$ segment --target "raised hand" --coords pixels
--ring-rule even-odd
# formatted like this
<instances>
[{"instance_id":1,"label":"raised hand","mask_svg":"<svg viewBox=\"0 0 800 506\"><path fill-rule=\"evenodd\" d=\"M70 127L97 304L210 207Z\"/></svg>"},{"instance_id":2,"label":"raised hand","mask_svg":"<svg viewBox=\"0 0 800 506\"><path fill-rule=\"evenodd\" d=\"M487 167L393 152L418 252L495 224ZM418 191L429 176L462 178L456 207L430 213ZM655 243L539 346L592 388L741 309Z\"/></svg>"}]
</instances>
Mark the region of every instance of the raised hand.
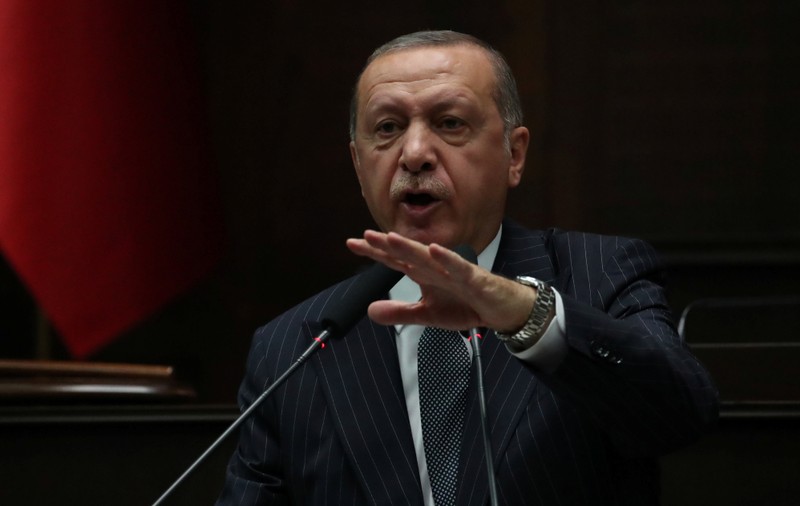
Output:
<instances>
[{"instance_id":1,"label":"raised hand","mask_svg":"<svg viewBox=\"0 0 800 506\"><path fill-rule=\"evenodd\" d=\"M355 254L371 258L405 274L421 286L422 296L421 301L410 303L386 300L373 302L369 307L368 314L375 322L386 325L403 324L416 324L458 330L474 327L487 327L503 331L513 331L523 326L535 301L536 293L533 289L492 273L463 259L457 254L444 247L434 244L426 245L392 232L388 233L366 230L362 239L348 239L347 246Z\"/></svg>"}]
</instances>

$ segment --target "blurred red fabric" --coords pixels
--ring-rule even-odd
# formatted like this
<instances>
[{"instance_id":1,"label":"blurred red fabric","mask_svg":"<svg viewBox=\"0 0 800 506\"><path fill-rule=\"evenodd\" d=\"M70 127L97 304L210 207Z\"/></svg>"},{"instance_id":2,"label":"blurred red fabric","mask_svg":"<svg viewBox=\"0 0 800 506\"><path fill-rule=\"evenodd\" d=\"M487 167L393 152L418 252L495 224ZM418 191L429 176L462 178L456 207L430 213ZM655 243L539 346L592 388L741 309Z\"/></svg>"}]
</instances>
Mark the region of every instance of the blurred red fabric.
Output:
<instances>
[{"instance_id":1,"label":"blurred red fabric","mask_svg":"<svg viewBox=\"0 0 800 506\"><path fill-rule=\"evenodd\" d=\"M205 111L191 25L183 2L78 0L0 0L0 249L64 339L69 351L77 358L87 357L125 330L149 316L208 274L221 256L221 221L206 132Z\"/></svg>"}]
</instances>

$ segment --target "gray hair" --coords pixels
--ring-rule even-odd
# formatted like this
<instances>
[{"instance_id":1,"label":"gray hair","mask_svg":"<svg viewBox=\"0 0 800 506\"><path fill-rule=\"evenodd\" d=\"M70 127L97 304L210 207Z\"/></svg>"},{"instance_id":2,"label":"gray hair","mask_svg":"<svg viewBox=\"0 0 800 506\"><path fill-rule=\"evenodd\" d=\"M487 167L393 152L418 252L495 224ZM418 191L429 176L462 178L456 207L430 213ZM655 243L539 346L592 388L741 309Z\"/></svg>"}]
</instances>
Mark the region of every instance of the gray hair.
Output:
<instances>
[{"instance_id":1,"label":"gray hair","mask_svg":"<svg viewBox=\"0 0 800 506\"><path fill-rule=\"evenodd\" d=\"M504 57L496 50L487 43L471 35L447 30L441 31L421 31L401 36L377 48L370 56L358 77L352 96L350 106L350 139L355 140L356 125L358 102L358 83L367 67L378 58L385 55L410 49L462 45L470 45L478 47L485 51L493 67L497 83L493 95L494 100L503 121L505 134L507 141L511 130L523 125L523 114L517 86L512 72Z\"/></svg>"}]
</instances>

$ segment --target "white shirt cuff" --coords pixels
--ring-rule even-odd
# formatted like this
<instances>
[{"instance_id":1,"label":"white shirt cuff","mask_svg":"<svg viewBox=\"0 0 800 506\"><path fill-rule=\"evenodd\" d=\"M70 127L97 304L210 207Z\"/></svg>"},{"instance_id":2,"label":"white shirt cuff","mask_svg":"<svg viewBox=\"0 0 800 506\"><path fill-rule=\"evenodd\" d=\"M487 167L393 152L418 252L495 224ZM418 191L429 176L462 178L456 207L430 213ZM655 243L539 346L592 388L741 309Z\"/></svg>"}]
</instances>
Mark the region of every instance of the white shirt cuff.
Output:
<instances>
[{"instance_id":1,"label":"white shirt cuff","mask_svg":"<svg viewBox=\"0 0 800 506\"><path fill-rule=\"evenodd\" d=\"M564 308L562 299L558 291L554 290L555 296L555 314L541 338L532 346L523 350L515 352L509 347L507 347L512 354L519 359L527 362L546 373L554 372L567 355L568 349L564 316Z\"/></svg>"}]
</instances>

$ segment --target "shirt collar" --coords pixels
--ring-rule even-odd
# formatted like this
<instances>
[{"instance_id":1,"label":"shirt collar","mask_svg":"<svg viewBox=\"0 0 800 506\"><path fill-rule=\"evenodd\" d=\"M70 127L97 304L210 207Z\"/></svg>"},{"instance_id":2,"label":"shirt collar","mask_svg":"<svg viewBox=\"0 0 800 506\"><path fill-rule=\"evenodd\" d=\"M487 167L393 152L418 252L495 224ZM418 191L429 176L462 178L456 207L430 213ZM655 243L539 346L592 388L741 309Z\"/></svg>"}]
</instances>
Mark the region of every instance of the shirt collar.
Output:
<instances>
[{"instance_id":1,"label":"shirt collar","mask_svg":"<svg viewBox=\"0 0 800 506\"><path fill-rule=\"evenodd\" d=\"M419 285L405 275L389 292L390 299L407 302L418 301L421 297L421 291ZM502 232L502 224L501 224L494 238L478 256L478 265L487 270L491 270L495 260L499 247L500 240Z\"/></svg>"}]
</instances>

